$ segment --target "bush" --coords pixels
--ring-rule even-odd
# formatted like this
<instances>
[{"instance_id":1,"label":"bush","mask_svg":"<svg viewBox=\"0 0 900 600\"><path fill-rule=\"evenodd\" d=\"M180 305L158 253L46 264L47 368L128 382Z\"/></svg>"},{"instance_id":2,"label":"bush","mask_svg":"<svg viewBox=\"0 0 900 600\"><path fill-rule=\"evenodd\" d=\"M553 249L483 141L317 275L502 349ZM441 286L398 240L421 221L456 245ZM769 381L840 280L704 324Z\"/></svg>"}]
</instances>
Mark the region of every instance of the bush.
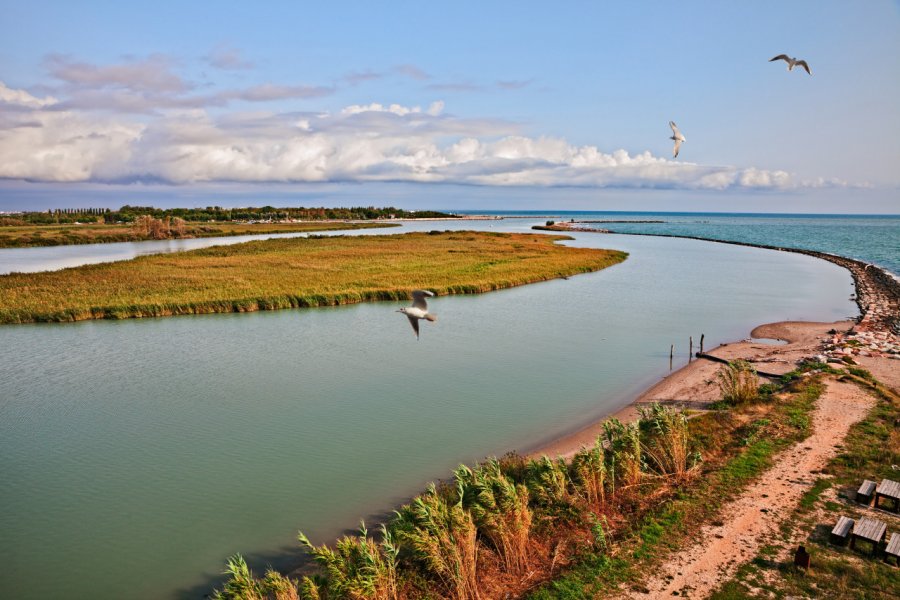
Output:
<instances>
[{"instance_id":1,"label":"bush","mask_svg":"<svg viewBox=\"0 0 900 600\"><path fill-rule=\"evenodd\" d=\"M717 375L719 386L723 396L723 400L731 404L741 404L757 400L759 396L758 377L755 369L745 360L736 360L721 368Z\"/></svg>"}]
</instances>

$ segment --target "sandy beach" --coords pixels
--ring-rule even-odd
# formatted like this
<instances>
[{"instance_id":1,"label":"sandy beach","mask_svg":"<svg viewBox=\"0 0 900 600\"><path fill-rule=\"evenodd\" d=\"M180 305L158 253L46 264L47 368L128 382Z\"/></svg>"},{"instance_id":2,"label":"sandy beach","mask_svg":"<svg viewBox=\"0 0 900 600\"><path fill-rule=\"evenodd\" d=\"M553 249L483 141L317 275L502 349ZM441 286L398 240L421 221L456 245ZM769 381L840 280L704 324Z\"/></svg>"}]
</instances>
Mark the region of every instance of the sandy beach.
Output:
<instances>
[{"instance_id":1,"label":"sandy beach","mask_svg":"<svg viewBox=\"0 0 900 600\"><path fill-rule=\"evenodd\" d=\"M530 458L542 455L570 457L583 447L592 445L603 428L603 422L612 417L627 422L636 420L641 407L654 403L672 405L694 410L704 410L711 403L720 399L721 393L716 382L716 374L722 365L708 359L694 359L687 365L673 372L642 393L630 404L609 416L595 422L578 431L558 439L530 453ZM745 359L758 370L776 374L789 373L802 359L818 355L824 342L831 337L829 331L848 331L854 324L851 320L832 323L783 322L761 325L750 332L750 338L780 340L788 343L782 344L770 344L757 341L742 341L720 345L707 353L726 360Z\"/></svg>"}]
</instances>

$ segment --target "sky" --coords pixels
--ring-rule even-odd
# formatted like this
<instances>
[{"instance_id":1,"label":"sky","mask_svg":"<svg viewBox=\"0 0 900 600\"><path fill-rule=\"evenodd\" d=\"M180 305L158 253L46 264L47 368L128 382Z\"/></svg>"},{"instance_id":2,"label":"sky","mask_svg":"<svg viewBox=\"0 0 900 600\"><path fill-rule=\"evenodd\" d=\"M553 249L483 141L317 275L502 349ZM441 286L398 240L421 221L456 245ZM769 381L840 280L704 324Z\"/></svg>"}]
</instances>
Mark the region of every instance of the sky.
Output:
<instances>
[{"instance_id":1,"label":"sky","mask_svg":"<svg viewBox=\"0 0 900 600\"><path fill-rule=\"evenodd\" d=\"M734 212L900 213L900 5L897 1L704 3L698 2L345 2L0 1L0 212L71 206L342 205L357 204L450 209L707 210ZM781 53L807 60L813 76L768 60ZM675 121L686 138L676 159L668 121Z\"/></svg>"}]
</instances>

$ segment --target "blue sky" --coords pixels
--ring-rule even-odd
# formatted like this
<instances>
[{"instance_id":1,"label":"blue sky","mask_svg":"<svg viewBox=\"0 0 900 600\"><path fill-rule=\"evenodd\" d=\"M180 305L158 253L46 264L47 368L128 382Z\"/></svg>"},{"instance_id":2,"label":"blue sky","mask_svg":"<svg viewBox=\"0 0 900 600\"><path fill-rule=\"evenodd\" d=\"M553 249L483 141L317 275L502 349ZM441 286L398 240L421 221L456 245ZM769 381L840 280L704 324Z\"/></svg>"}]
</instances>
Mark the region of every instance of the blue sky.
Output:
<instances>
[{"instance_id":1,"label":"blue sky","mask_svg":"<svg viewBox=\"0 0 900 600\"><path fill-rule=\"evenodd\" d=\"M855 212L900 213L900 10L897 2L610 3L458 2L446 7L427 3L175 2L0 2L0 210L72 205L167 204L392 204L412 207ZM767 60L781 53L808 59L813 76ZM687 139L674 161L668 120L676 121Z\"/></svg>"}]
</instances>

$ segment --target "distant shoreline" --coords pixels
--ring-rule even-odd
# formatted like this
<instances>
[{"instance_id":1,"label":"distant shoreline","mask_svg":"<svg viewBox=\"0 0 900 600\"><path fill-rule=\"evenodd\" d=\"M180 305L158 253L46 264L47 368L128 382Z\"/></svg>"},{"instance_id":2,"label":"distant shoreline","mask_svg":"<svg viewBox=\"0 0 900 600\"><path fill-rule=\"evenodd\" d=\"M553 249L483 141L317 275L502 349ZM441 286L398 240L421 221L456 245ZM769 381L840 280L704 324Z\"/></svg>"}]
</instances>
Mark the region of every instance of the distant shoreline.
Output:
<instances>
[{"instance_id":1,"label":"distant shoreline","mask_svg":"<svg viewBox=\"0 0 900 600\"><path fill-rule=\"evenodd\" d=\"M870 327L882 327L900 336L900 281L884 268L859 260L821 251L781 246L777 246L686 235L624 232L576 227L580 222L562 222L551 226L534 226L533 229L560 232L580 232L688 239L801 254L828 261L850 271L856 289L855 300L862 316L860 322Z\"/></svg>"}]
</instances>

